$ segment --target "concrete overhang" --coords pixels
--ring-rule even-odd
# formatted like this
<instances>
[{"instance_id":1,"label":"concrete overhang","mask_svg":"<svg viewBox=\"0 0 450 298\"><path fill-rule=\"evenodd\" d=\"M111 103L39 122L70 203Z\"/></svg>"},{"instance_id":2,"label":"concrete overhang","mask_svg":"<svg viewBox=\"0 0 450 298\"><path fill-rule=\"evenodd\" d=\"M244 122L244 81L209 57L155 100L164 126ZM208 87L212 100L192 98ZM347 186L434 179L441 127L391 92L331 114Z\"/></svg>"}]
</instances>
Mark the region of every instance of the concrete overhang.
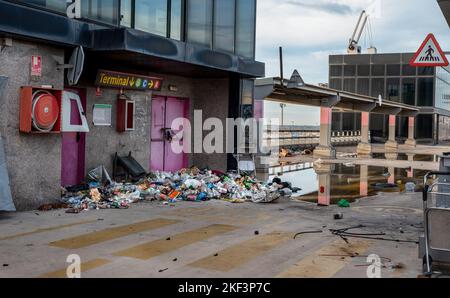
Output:
<instances>
[{"instance_id":1,"label":"concrete overhang","mask_svg":"<svg viewBox=\"0 0 450 298\"><path fill-rule=\"evenodd\" d=\"M450 0L437 0L438 3L448 24L450 28Z\"/></svg>"},{"instance_id":2,"label":"concrete overhang","mask_svg":"<svg viewBox=\"0 0 450 298\"><path fill-rule=\"evenodd\" d=\"M290 80L282 80L278 78L255 79L255 99L274 101L284 103L323 107L330 107L337 109L348 111L369 112L382 114L397 115L412 117L419 113L419 108L401 103L385 100L382 101L380 106L378 98L362 95L304 83L299 84L295 83Z\"/></svg>"}]
</instances>

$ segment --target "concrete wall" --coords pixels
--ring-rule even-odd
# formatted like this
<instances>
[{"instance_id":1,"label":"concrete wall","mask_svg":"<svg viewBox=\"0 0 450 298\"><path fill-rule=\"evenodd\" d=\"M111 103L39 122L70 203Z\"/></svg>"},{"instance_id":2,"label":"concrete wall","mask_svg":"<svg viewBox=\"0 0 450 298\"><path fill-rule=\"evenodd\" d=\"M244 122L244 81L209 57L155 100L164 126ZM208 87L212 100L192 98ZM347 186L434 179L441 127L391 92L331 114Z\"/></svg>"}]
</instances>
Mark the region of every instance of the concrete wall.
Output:
<instances>
[{"instance_id":1,"label":"concrete wall","mask_svg":"<svg viewBox=\"0 0 450 298\"><path fill-rule=\"evenodd\" d=\"M34 209L43 204L58 200L60 196L61 172L61 134L25 134L19 132L19 90L21 86L53 85L57 89L64 89L64 70L56 70L57 63L64 63L64 49L32 42L13 40L13 46L5 48L0 54L0 75L8 78L4 94L0 98L0 135L4 141L7 164L15 206L20 210ZM136 130L119 134L116 130L116 103L119 90L103 88L101 96L97 97L94 86L90 82L78 87L87 89L87 107L86 112L90 130L86 137L86 152L85 171L103 164L112 175L112 159L115 152L125 156L131 150L136 159L145 169L149 171L150 151L151 97L157 95L190 98L190 117L193 125L194 108L203 110L203 119L210 117L220 118L224 124L228 115L229 87L229 79L197 79L148 73L164 79L162 90L158 92L125 91L126 95L136 100ZM203 154L190 154L188 164L192 165L225 171L227 166L227 154ZM112 104L112 127L94 127L92 123L92 111L94 103L103 103ZM30 76L31 55L38 55L42 57L43 74L39 79ZM178 89L176 93L168 90L168 85L175 85Z\"/></svg>"},{"instance_id":2,"label":"concrete wall","mask_svg":"<svg viewBox=\"0 0 450 298\"><path fill-rule=\"evenodd\" d=\"M90 128L86 138L86 171L103 164L112 175L112 159L115 152L125 156L130 150L136 159L146 170L150 170L150 139L151 117L151 97L159 95L186 98L190 100L190 116L192 128L194 124L193 117L195 108L203 111L203 120L209 117L216 117L222 119L224 124L228 114L228 79L217 80L193 79L157 74L149 74L164 78L162 90L157 92L129 91L123 92L129 97L136 101L136 112L135 116L136 130L122 133L116 132L116 103L119 90L102 88L102 96L96 97L94 87L87 87L87 117ZM202 168L206 167L226 171L226 154L205 154L189 154L189 165L194 165ZM97 103L112 104L112 127L94 127L92 121L93 105ZM178 89L175 93L168 90L168 85L174 85Z\"/></svg>"},{"instance_id":3,"label":"concrete wall","mask_svg":"<svg viewBox=\"0 0 450 298\"><path fill-rule=\"evenodd\" d=\"M8 81L4 96L0 97L0 134L4 138L6 158L11 185L11 189L15 205L18 210L33 209L46 202L57 200L60 196L60 182L61 168L60 164L61 152L61 139L59 135L52 135L48 134L42 135L19 133L19 87L30 85L52 85L56 88L63 88L64 81L63 70L56 70L56 63L64 63L64 51L56 47L41 44L22 41L14 39L12 47L6 47L0 54L0 75L8 77ZM42 77L33 79L30 75L31 55L38 55L42 57Z\"/></svg>"}]
</instances>

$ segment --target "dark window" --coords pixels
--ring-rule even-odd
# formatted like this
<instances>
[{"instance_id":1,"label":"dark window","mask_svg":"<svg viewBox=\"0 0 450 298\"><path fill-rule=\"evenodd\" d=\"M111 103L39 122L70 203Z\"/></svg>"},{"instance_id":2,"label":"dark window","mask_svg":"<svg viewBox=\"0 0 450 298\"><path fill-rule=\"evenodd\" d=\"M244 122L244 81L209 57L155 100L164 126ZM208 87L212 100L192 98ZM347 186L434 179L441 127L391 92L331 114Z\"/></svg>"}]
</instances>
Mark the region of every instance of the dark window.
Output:
<instances>
[{"instance_id":1,"label":"dark window","mask_svg":"<svg viewBox=\"0 0 450 298\"><path fill-rule=\"evenodd\" d=\"M132 14L133 16L132 9L132 0L121 0L120 3L121 6L120 9L121 14L120 21L121 26L130 27L132 27Z\"/></svg>"},{"instance_id":2,"label":"dark window","mask_svg":"<svg viewBox=\"0 0 450 298\"><path fill-rule=\"evenodd\" d=\"M234 53L234 49L235 15L235 1L225 0L215 0L214 27L214 48L218 50Z\"/></svg>"},{"instance_id":3,"label":"dark window","mask_svg":"<svg viewBox=\"0 0 450 298\"><path fill-rule=\"evenodd\" d=\"M237 0L236 5L236 55L246 58L254 59L255 43L255 34L256 12L256 0Z\"/></svg>"},{"instance_id":4,"label":"dark window","mask_svg":"<svg viewBox=\"0 0 450 298\"><path fill-rule=\"evenodd\" d=\"M436 68L432 67L418 67L418 75L421 76L433 76L434 74L434 69Z\"/></svg>"},{"instance_id":5,"label":"dark window","mask_svg":"<svg viewBox=\"0 0 450 298\"><path fill-rule=\"evenodd\" d=\"M402 99L403 103L411 105L415 105L416 84L416 79L414 78L405 78L403 79L402 80Z\"/></svg>"},{"instance_id":6,"label":"dark window","mask_svg":"<svg viewBox=\"0 0 450 298\"><path fill-rule=\"evenodd\" d=\"M433 106L434 84L434 79L432 78L419 78L418 81L418 101L417 105L420 106Z\"/></svg>"},{"instance_id":7,"label":"dark window","mask_svg":"<svg viewBox=\"0 0 450 298\"><path fill-rule=\"evenodd\" d=\"M342 90L342 80L340 79L331 79L330 82L330 87L331 89Z\"/></svg>"},{"instance_id":8,"label":"dark window","mask_svg":"<svg viewBox=\"0 0 450 298\"><path fill-rule=\"evenodd\" d=\"M369 96L370 94L369 89L370 91L370 80L367 78L361 78L357 80L357 93L362 95L366 95Z\"/></svg>"},{"instance_id":9,"label":"dark window","mask_svg":"<svg viewBox=\"0 0 450 298\"><path fill-rule=\"evenodd\" d=\"M344 68L344 76L355 76L356 74L356 65L345 65Z\"/></svg>"},{"instance_id":10,"label":"dark window","mask_svg":"<svg viewBox=\"0 0 450 298\"><path fill-rule=\"evenodd\" d=\"M167 0L140 0L135 2L135 28L144 31L158 35L163 36L167 36Z\"/></svg>"},{"instance_id":11,"label":"dark window","mask_svg":"<svg viewBox=\"0 0 450 298\"><path fill-rule=\"evenodd\" d=\"M385 76L385 65L372 65L372 76Z\"/></svg>"},{"instance_id":12,"label":"dark window","mask_svg":"<svg viewBox=\"0 0 450 298\"><path fill-rule=\"evenodd\" d=\"M390 100L398 102L400 101L400 79L398 78L391 78L387 79L387 99Z\"/></svg>"},{"instance_id":13,"label":"dark window","mask_svg":"<svg viewBox=\"0 0 450 298\"><path fill-rule=\"evenodd\" d=\"M419 139L431 139L433 136L433 115L418 115L416 119L416 138Z\"/></svg>"},{"instance_id":14,"label":"dark window","mask_svg":"<svg viewBox=\"0 0 450 298\"><path fill-rule=\"evenodd\" d=\"M376 97L378 98L380 94L384 99L385 97L384 86L385 80L383 79L372 79L372 91L371 93L372 97Z\"/></svg>"},{"instance_id":15,"label":"dark window","mask_svg":"<svg viewBox=\"0 0 450 298\"><path fill-rule=\"evenodd\" d=\"M342 113L340 112L332 112L332 131L341 131L341 126L342 122L341 117L342 119Z\"/></svg>"},{"instance_id":16,"label":"dark window","mask_svg":"<svg viewBox=\"0 0 450 298\"><path fill-rule=\"evenodd\" d=\"M410 64L406 64L402 66L402 75L405 76L415 76L416 74L416 68L409 65Z\"/></svg>"},{"instance_id":17,"label":"dark window","mask_svg":"<svg viewBox=\"0 0 450 298\"><path fill-rule=\"evenodd\" d=\"M182 37L183 11L183 7L182 0L171 0L171 6L170 27L170 38L178 40L182 40L183 35Z\"/></svg>"},{"instance_id":18,"label":"dark window","mask_svg":"<svg viewBox=\"0 0 450 298\"><path fill-rule=\"evenodd\" d=\"M211 47L212 39L212 0L197 0L193 1L187 1L187 13L188 17L187 24L187 38L188 42L199 44L209 47Z\"/></svg>"},{"instance_id":19,"label":"dark window","mask_svg":"<svg viewBox=\"0 0 450 298\"><path fill-rule=\"evenodd\" d=\"M344 91L351 92L351 93L355 93L355 79L344 79Z\"/></svg>"},{"instance_id":20,"label":"dark window","mask_svg":"<svg viewBox=\"0 0 450 298\"><path fill-rule=\"evenodd\" d=\"M358 65L358 76L370 76L370 65Z\"/></svg>"},{"instance_id":21,"label":"dark window","mask_svg":"<svg viewBox=\"0 0 450 298\"><path fill-rule=\"evenodd\" d=\"M342 69L343 69L342 65L331 65L330 68L330 76L334 77L335 76L340 76L338 77L342 76Z\"/></svg>"},{"instance_id":22,"label":"dark window","mask_svg":"<svg viewBox=\"0 0 450 298\"><path fill-rule=\"evenodd\" d=\"M21 0L23 1L18 1L21 2L26 3L32 5L43 7L47 9L52 10L59 12L65 13L67 8L67 6L66 1L62 0L55 0L51 1L41 0Z\"/></svg>"},{"instance_id":23,"label":"dark window","mask_svg":"<svg viewBox=\"0 0 450 298\"><path fill-rule=\"evenodd\" d=\"M401 67L400 64L390 64L388 65L387 66L387 76L400 76L400 71Z\"/></svg>"},{"instance_id":24,"label":"dark window","mask_svg":"<svg viewBox=\"0 0 450 298\"><path fill-rule=\"evenodd\" d=\"M355 128L355 114L351 112L347 112L342 114L343 115L342 119L343 123L343 130L346 131L353 131Z\"/></svg>"},{"instance_id":25,"label":"dark window","mask_svg":"<svg viewBox=\"0 0 450 298\"><path fill-rule=\"evenodd\" d=\"M118 0L88 0L84 1L81 1L82 11L82 16L85 18L94 20L105 23L117 25L118 23Z\"/></svg>"}]
</instances>

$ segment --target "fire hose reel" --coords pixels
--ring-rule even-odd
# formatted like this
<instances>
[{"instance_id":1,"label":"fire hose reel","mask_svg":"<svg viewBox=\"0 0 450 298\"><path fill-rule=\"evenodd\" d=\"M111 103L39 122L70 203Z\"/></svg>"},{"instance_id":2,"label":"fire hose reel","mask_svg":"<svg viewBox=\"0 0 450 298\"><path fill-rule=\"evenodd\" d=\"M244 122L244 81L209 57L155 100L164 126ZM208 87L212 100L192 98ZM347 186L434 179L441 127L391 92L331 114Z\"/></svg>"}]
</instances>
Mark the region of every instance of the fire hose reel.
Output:
<instances>
[{"instance_id":1,"label":"fire hose reel","mask_svg":"<svg viewBox=\"0 0 450 298\"><path fill-rule=\"evenodd\" d=\"M49 88L38 88L27 86L21 88L20 95L20 131L26 133L61 133L61 97L62 91Z\"/></svg>"},{"instance_id":2,"label":"fire hose reel","mask_svg":"<svg viewBox=\"0 0 450 298\"><path fill-rule=\"evenodd\" d=\"M35 129L40 132L51 132L59 118L60 112L60 108L57 101L56 97L49 92L45 90L38 90L33 93L32 98L32 110L31 114L32 120L32 124Z\"/></svg>"}]
</instances>

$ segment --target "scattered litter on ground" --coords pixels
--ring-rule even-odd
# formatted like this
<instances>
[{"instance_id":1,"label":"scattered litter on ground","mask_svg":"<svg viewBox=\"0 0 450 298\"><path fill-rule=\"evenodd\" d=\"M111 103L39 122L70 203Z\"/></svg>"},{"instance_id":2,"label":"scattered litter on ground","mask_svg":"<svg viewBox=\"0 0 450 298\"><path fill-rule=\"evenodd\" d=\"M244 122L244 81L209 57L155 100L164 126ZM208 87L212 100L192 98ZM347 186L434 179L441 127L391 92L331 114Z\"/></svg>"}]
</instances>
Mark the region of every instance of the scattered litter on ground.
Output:
<instances>
[{"instance_id":1,"label":"scattered litter on ground","mask_svg":"<svg viewBox=\"0 0 450 298\"><path fill-rule=\"evenodd\" d=\"M62 203L54 203L52 204L46 204L42 205L37 209L40 211L47 211L60 209L64 209L69 207L68 204Z\"/></svg>"},{"instance_id":2,"label":"scattered litter on ground","mask_svg":"<svg viewBox=\"0 0 450 298\"><path fill-rule=\"evenodd\" d=\"M87 183L68 187L62 189L62 202L67 205L67 213L78 213L85 210L94 210L115 208L120 209L127 209L131 204L143 201L159 201L168 206L174 206L177 201L201 202L216 199L234 203L252 202L257 203L271 203L283 196L289 196L301 189L293 186L287 182L283 182L277 177L271 183L260 182L250 176L243 176L232 173L222 173L217 171L201 170L195 167L181 170L175 173L163 172L154 172L133 183L122 183L112 181L104 166L100 166L88 173Z\"/></svg>"},{"instance_id":3,"label":"scattered litter on ground","mask_svg":"<svg viewBox=\"0 0 450 298\"><path fill-rule=\"evenodd\" d=\"M330 229L329 231L334 235L338 236L342 239L347 243L349 243L348 238L355 238L375 240L389 241L393 242L404 243L413 243L418 244L418 241L403 239L380 237L378 236L387 236L387 234L383 232L377 233L357 233L347 232L350 230L365 228L365 226L363 225L359 225L357 226L340 229Z\"/></svg>"},{"instance_id":4,"label":"scattered litter on ground","mask_svg":"<svg viewBox=\"0 0 450 298\"><path fill-rule=\"evenodd\" d=\"M343 213L336 213L338 214L334 214L334 218L335 220L339 220L343 219L344 216Z\"/></svg>"},{"instance_id":5,"label":"scattered litter on ground","mask_svg":"<svg viewBox=\"0 0 450 298\"><path fill-rule=\"evenodd\" d=\"M259 231L255 231L254 233L255 235L259 235Z\"/></svg>"},{"instance_id":6,"label":"scattered litter on ground","mask_svg":"<svg viewBox=\"0 0 450 298\"><path fill-rule=\"evenodd\" d=\"M343 199L338 202L338 206L342 208L349 208L350 206L350 205L349 201L348 201L344 199Z\"/></svg>"},{"instance_id":7,"label":"scattered litter on ground","mask_svg":"<svg viewBox=\"0 0 450 298\"><path fill-rule=\"evenodd\" d=\"M406 182L405 188L407 193L411 193L415 192L416 186L416 184L412 182L408 182L407 184Z\"/></svg>"},{"instance_id":8,"label":"scattered litter on ground","mask_svg":"<svg viewBox=\"0 0 450 298\"><path fill-rule=\"evenodd\" d=\"M165 269L161 269L160 268L159 273L161 273L168 270L168 268L163 268Z\"/></svg>"},{"instance_id":9,"label":"scattered litter on ground","mask_svg":"<svg viewBox=\"0 0 450 298\"><path fill-rule=\"evenodd\" d=\"M310 234L321 233L324 231L320 230L316 230L314 231L305 231L297 233L294 235L293 239L297 239L295 238L297 237L304 234Z\"/></svg>"}]
</instances>

